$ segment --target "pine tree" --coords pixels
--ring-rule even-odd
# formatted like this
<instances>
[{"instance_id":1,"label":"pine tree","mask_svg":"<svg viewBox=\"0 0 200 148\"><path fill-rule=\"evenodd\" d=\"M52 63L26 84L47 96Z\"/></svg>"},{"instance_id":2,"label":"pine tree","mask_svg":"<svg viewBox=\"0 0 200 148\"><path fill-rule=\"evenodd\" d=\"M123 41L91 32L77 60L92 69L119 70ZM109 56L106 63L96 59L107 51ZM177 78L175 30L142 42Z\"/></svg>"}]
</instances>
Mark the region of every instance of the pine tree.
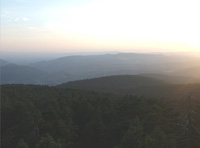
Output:
<instances>
[{"instance_id":1,"label":"pine tree","mask_svg":"<svg viewBox=\"0 0 200 148\"><path fill-rule=\"evenodd\" d=\"M29 148L28 144L25 142L23 138L21 138L18 142L17 146L15 147L18 148Z\"/></svg>"},{"instance_id":2,"label":"pine tree","mask_svg":"<svg viewBox=\"0 0 200 148\"><path fill-rule=\"evenodd\" d=\"M131 122L129 128L124 135L122 141L121 147L124 148L142 148L143 144L143 128L141 123L137 117L134 121L135 122Z\"/></svg>"},{"instance_id":3,"label":"pine tree","mask_svg":"<svg viewBox=\"0 0 200 148\"><path fill-rule=\"evenodd\" d=\"M48 134L47 133L46 137L42 137L38 143L36 144L36 148L62 148L62 146L59 142L55 142L53 138L53 137Z\"/></svg>"},{"instance_id":4,"label":"pine tree","mask_svg":"<svg viewBox=\"0 0 200 148\"><path fill-rule=\"evenodd\" d=\"M192 96L193 95L189 95L181 102L180 111L181 109L179 125L181 129L181 134L178 139L178 141L182 147L187 148L199 148L200 146L200 135L199 124L200 114L197 112L196 111L197 109L196 108L200 107L197 102L198 107L196 107L195 100Z\"/></svg>"},{"instance_id":5,"label":"pine tree","mask_svg":"<svg viewBox=\"0 0 200 148\"><path fill-rule=\"evenodd\" d=\"M163 131L159 128L155 128L151 134L147 135L146 134L145 141L145 148L169 148L169 147L171 148L175 148L176 146L176 145L175 141L171 140L168 139L168 138Z\"/></svg>"}]
</instances>

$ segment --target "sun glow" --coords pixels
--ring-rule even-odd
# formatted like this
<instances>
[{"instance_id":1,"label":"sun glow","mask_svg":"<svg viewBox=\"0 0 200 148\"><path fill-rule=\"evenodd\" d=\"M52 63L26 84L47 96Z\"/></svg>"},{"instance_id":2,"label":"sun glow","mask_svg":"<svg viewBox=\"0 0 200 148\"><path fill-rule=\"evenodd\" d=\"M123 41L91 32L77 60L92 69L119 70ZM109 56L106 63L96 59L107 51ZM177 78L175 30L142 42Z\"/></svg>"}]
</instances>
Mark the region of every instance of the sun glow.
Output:
<instances>
[{"instance_id":1,"label":"sun glow","mask_svg":"<svg viewBox=\"0 0 200 148\"><path fill-rule=\"evenodd\" d=\"M16 49L24 49L31 48L30 45L34 45L34 49L51 49L56 48L62 50L75 50L96 49L94 50L102 49L136 50L134 49L142 50L142 49L155 51L160 50L181 51L200 50L200 5L200 1L196 0L172 0L163 1L157 0L148 1L146 0L137 1L125 0L106 0L102 1L93 1L85 4L77 5L70 7L65 7L65 5L46 7L40 10L40 20L45 20L37 25L33 22L25 25L18 24L18 28L11 28L16 31L11 31L8 29L3 29L2 31L5 36L2 40L3 46L6 49L11 49L15 46ZM23 17L25 23L31 22L31 18ZM21 38L17 38L18 35Z\"/></svg>"}]
</instances>

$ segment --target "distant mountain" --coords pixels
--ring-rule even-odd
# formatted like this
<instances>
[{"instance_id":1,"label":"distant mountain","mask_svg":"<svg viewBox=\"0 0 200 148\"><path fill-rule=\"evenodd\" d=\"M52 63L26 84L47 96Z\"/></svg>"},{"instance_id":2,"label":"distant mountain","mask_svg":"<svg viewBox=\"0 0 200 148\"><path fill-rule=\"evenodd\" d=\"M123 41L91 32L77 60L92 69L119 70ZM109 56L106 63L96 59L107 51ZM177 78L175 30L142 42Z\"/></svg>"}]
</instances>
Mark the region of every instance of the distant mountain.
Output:
<instances>
[{"instance_id":1,"label":"distant mountain","mask_svg":"<svg viewBox=\"0 0 200 148\"><path fill-rule=\"evenodd\" d=\"M17 65L12 64L12 66L7 62L3 60L1 61L2 67L1 65L2 77L1 83L26 83L54 85L60 84L66 82L77 80L94 78L107 76L118 75L127 75L152 74L156 74L151 78L154 78L170 82L185 83L190 83L199 82L200 78L200 75L198 74L194 76L192 71L186 75L181 74L187 72L179 72L179 70L189 69L200 65L200 59L195 57L189 56L173 56L158 54L146 54L124 53L120 53L118 54L92 55L78 56L70 56L59 58L53 60L34 63L27 66ZM167 77L163 77L164 74Z\"/></svg>"},{"instance_id":2,"label":"distant mountain","mask_svg":"<svg viewBox=\"0 0 200 148\"><path fill-rule=\"evenodd\" d=\"M111 76L92 79L89 79L77 81L67 82L57 86L59 87L66 88L72 88L84 90L90 90L104 92L108 92L118 94L129 94L142 96L155 97L172 97L176 96L177 97L181 97L183 96L187 93L192 93L197 96L200 96L200 84L196 84L178 85L170 84L166 82L153 78L143 76L139 75L132 76L130 75L122 75L118 76Z\"/></svg>"},{"instance_id":3,"label":"distant mountain","mask_svg":"<svg viewBox=\"0 0 200 148\"><path fill-rule=\"evenodd\" d=\"M181 76L190 76L191 78L191 76L195 78L198 78L200 81L200 65L198 66L192 67L184 69L179 70L175 72L176 75Z\"/></svg>"},{"instance_id":4,"label":"distant mountain","mask_svg":"<svg viewBox=\"0 0 200 148\"><path fill-rule=\"evenodd\" d=\"M82 56L72 56L64 57L49 61L45 61L31 64L30 66L34 67L38 69L43 70L49 73L60 73L61 76L63 72L68 74L68 76L65 80L65 82L69 81L106 76L119 75L124 75L128 74L131 75L135 75L143 73L148 73L163 74L168 75L168 74L172 75L174 71L181 69L190 68L190 67L200 65L200 59L189 56L188 57L184 56L169 56L158 54L145 54L123 53L117 54L96 55Z\"/></svg>"},{"instance_id":5,"label":"distant mountain","mask_svg":"<svg viewBox=\"0 0 200 148\"><path fill-rule=\"evenodd\" d=\"M58 86L65 87L75 88L82 89L91 89L91 88L95 90L107 90L109 89L114 90L115 88L119 89L128 88L133 88L147 86L155 86L165 84L167 84L163 81L152 78L147 77L138 75L119 75L117 76L110 76L98 78L82 80L68 82L60 85Z\"/></svg>"},{"instance_id":6,"label":"distant mountain","mask_svg":"<svg viewBox=\"0 0 200 148\"><path fill-rule=\"evenodd\" d=\"M11 63L5 60L1 59L0 60L0 66L2 66L10 64Z\"/></svg>"},{"instance_id":7,"label":"distant mountain","mask_svg":"<svg viewBox=\"0 0 200 148\"><path fill-rule=\"evenodd\" d=\"M45 72L36 68L30 66L11 64L1 65L0 71L1 75L0 84L38 84L55 85L65 82L72 78L74 77L64 72L51 73Z\"/></svg>"},{"instance_id":8,"label":"distant mountain","mask_svg":"<svg viewBox=\"0 0 200 148\"><path fill-rule=\"evenodd\" d=\"M179 75L181 74L177 75L172 75L156 74L141 74L139 75L144 76L157 79L160 80L173 84L189 84L196 83L200 83L200 78L196 77L197 78L193 77L190 77L193 75Z\"/></svg>"},{"instance_id":9,"label":"distant mountain","mask_svg":"<svg viewBox=\"0 0 200 148\"><path fill-rule=\"evenodd\" d=\"M1 71L1 84L17 84L21 83L26 84L41 84L41 78L46 76L47 74L47 73L37 69L29 66L20 65L10 64L6 64L8 65L1 66L0 73Z\"/></svg>"},{"instance_id":10,"label":"distant mountain","mask_svg":"<svg viewBox=\"0 0 200 148\"><path fill-rule=\"evenodd\" d=\"M79 72L94 72L98 71L103 70L102 74L104 73L121 72L126 71L123 73L130 72L137 74L145 71L150 72L160 71L167 72L179 69L188 68L192 66L193 65L200 64L200 59L192 57L167 56L159 54L143 54L125 53L121 53L119 54L96 55L84 56L72 56L64 57L49 61L45 61L31 64L31 66L50 72L57 72L66 71L73 74Z\"/></svg>"}]
</instances>

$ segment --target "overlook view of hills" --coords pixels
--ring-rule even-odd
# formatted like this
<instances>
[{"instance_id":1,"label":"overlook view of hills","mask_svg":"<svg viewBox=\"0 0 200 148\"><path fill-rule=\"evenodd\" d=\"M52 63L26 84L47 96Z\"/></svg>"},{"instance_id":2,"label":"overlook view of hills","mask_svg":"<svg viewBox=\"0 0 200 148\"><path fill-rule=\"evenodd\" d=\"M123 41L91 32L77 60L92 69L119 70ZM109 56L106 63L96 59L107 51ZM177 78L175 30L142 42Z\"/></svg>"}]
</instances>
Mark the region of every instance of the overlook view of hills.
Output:
<instances>
[{"instance_id":1,"label":"overlook view of hills","mask_svg":"<svg viewBox=\"0 0 200 148\"><path fill-rule=\"evenodd\" d=\"M1 134L1 148L200 148L200 13L200 0L108 0L1 0L0 5L1 12L0 39L0 66Z\"/></svg>"},{"instance_id":2,"label":"overlook view of hills","mask_svg":"<svg viewBox=\"0 0 200 148\"><path fill-rule=\"evenodd\" d=\"M73 148L180 148L199 148L200 144L200 99L200 58L193 56L154 54L119 53L115 54L68 56L29 64L19 65L15 63L4 60L0 60L1 80L1 112L2 120L1 129L2 133L1 144L2 148Z\"/></svg>"},{"instance_id":3,"label":"overlook view of hills","mask_svg":"<svg viewBox=\"0 0 200 148\"><path fill-rule=\"evenodd\" d=\"M162 80L181 84L182 83L191 83L200 82L200 58L192 56L184 56L157 54L146 54L124 53L119 53L117 54L94 55L76 56L71 56L63 57L47 61L38 62L26 65L18 65L14 63L10 63L4 60L1 60L1 84L40 84L55 85L71 81L85 79L96 78L105 76L120 75L147 75L150 77L156 77Z\"/></svg>"}]
</instances>

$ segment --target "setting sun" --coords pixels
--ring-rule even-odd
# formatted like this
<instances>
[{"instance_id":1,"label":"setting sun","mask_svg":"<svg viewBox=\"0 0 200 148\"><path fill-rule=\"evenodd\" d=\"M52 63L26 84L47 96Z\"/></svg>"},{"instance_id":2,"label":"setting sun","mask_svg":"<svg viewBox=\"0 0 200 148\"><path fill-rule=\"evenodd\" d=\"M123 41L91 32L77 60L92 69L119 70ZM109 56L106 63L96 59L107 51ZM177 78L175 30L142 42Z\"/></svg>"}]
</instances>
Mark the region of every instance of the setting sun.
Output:
<instances>
[{"instance_id":1,"label":"setting sun","mask_svg":"<svg viewBox=\"0 0 200 148\"><path fill-rule=\"evenodd\" d=\"M1 127L1 148L7 148L200 148L200 42L200 0L56 0L1 0L0 81L1 115L2 122Z\"/></svg>"}]
</instances>

